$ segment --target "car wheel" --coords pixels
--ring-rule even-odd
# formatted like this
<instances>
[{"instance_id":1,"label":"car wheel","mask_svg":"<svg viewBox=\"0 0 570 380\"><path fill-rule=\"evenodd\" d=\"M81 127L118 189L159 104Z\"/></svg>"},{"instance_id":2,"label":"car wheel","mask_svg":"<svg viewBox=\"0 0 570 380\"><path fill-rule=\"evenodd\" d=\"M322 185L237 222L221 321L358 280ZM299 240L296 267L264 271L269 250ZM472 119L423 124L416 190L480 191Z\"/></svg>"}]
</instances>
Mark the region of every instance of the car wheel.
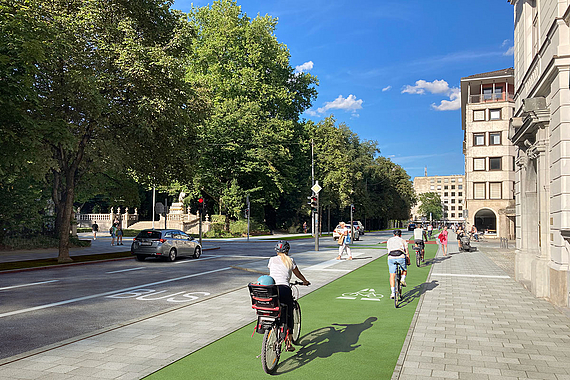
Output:
<instances>
[{"instance_id":1,"label":"car wheel","mask_svg":"<svg viewBox=\"0 0 570 380\"><path fill-rule=\"evenodd\" d=\"M144 261L146 257L145 255L136 255L136 260L139 261Z\"/></svg>"},{"instance_id":2,"label":"car wheel","mask_svg":"<svg viewBox=\"0 0 570 380\"><path fill-rule=\"evenodd\" d=\"M201 251L201 247L197 246L194 251L193 257L194 259L198 259L201 255L202 249Z\"/></svg>"},{"instance_id":3,"label":"car wheel","mask_svg":"<svg viewBox=\"0 0 570 380\"><path fill-rule=\"evenodd\" d=\"M168 261L173 262L175 261L177 256L177 252L175 248L172 248L169 252L168 257Z\"/></svg>"}]
</instances>

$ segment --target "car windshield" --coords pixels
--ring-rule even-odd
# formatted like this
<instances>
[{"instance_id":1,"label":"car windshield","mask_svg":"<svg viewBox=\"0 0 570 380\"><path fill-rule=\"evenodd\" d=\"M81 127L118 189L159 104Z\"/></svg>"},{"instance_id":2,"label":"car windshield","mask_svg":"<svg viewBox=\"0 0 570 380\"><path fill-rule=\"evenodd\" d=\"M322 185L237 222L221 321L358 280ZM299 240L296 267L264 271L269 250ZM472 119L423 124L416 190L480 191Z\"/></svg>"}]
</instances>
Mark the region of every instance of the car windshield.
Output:
<instances>
[{"instance_id":1,"label":"car windshield","mask_svg":"<svg viewBox=\"0 0 570 380\"><path fill-rule=\"evenodd\" d=\"M137 238L144 238L157 239L161 238L161 232L159 231L152 230L149 230L145 231L141 231L137 236Z\"/></svg>"}]
</instances>

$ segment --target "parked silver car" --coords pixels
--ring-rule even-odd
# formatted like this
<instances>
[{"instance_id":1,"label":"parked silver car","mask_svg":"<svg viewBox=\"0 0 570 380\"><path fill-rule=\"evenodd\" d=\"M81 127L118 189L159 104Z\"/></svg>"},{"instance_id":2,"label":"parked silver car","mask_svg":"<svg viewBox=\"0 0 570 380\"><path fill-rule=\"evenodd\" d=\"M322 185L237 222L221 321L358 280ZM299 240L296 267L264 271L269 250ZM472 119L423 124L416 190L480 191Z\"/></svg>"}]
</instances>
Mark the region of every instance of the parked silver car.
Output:
<instances>
[{"instance_id":1,"label":"parked silver car","mask_svg":"<svg viewBox=\"0 0 570 380\"><path fill-rule=\"evenodd\" d=\"M194 238L180 230L170 229L148 229L140 232L133 240L131 247L131 254L136 255L137 260L142 261L148 257L161 257L174 262L178 256L191 256L198 259L201 256L202 248L198 242Z\"/></svg>"}]
</instances>

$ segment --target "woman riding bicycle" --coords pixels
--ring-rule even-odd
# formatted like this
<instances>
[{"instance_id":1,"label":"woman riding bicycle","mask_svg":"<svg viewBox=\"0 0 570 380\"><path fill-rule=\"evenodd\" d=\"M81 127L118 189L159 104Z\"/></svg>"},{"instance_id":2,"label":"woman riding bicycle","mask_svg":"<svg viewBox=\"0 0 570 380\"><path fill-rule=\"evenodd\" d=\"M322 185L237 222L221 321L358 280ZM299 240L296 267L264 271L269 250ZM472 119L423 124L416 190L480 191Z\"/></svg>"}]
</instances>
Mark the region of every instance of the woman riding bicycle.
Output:
<instances>
[{"instance_id":1,"label":"woman riding bicycle","mask_svg":"<svg viewBox=\"0 0 570 380\"><path fill-rule=\"evenodd\" d=\"M290 245L287 241L279 241L274 248L278 255L269 259L268 267L270 271L270 275L274 280L279 289L279 298L281 303L285 303L287 306L288 322L288 332L286 342L286 347L287 351L294 351L294 347L292 345L291 335L293 327L293 298L290 286L290 279L293 272L303 283L303 285L310 285L310 282L303 276L292 258L288 256Z\"/></svg>"},{"instance_id":2,"label":"woman riding bicycle","mask_svg":"<svg viewBox=\"0 0 570 380\"><path fill-rule=\"evenodd\" d=\"M407 241L401 238L401 230L394 230L393 235L387 242L389 274L390 276L389 281L391 289L391 294L390 298L394 300L395 294L396 261L398 262L403 269L401 282L404 287L406 286L405 278L407 274L407 269L406 258L410 259L407 247L408 246Z\"/></svg>"}]
</instances>

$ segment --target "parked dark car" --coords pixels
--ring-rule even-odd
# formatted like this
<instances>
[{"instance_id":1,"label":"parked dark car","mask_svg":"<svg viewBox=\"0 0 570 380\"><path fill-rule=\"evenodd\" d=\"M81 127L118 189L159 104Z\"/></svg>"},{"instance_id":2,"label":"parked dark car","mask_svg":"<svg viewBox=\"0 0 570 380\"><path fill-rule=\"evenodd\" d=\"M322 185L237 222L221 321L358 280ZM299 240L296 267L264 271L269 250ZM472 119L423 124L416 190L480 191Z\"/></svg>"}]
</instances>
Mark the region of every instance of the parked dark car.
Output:
<instances>
[{"instance_id":1,"label":"parked dark car","mask_svg":"<svg viewBox=\"0 0 570 380\"><path fill-rule=\"evenodd\" d=\"M131 254L136 255L137 260L142 261L149 257L158 257L167 259L169 261L175 261L178 256L190 256L197 259L201 256L202 248L198 242L191 236L182 231L173 229L148 229L140 232L133 240L131 247Z\"/></svg>"}]
</instances>

